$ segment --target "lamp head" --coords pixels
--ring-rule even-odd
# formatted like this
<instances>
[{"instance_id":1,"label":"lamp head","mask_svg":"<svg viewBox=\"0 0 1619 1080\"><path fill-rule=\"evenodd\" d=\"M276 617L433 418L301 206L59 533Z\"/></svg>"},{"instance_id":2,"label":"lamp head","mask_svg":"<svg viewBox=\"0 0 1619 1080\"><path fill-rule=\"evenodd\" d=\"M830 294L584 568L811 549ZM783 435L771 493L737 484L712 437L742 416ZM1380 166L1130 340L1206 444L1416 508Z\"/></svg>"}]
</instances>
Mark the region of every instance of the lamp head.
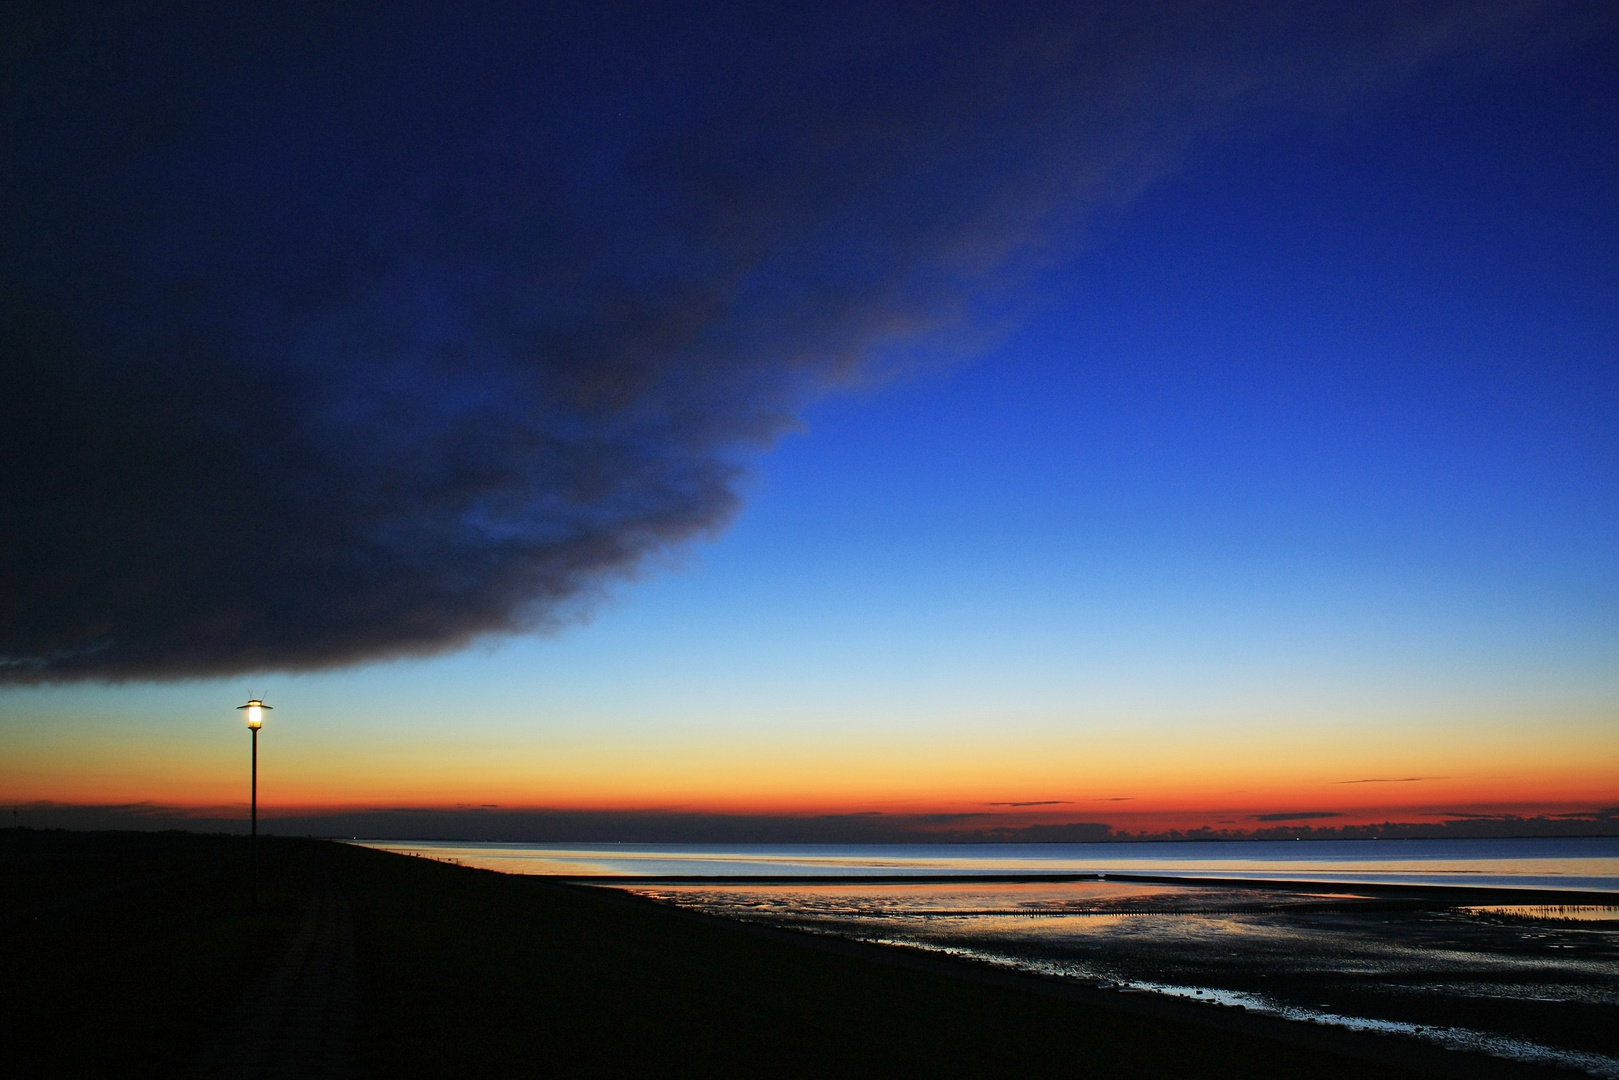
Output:
<instances>
[{"instance_id":1,"label":"lamp head","mask_svg":"<svg viewBox=\"0 0 1619 1080\"><path fill-rule=\"evenodd\" d=\"M246 710L248 727L254 730L261 728L263 720L263 711L273 708L265 704L259 699L252 699L247 703L236 708L240 710Z\"/></svg>"}]
</instances>

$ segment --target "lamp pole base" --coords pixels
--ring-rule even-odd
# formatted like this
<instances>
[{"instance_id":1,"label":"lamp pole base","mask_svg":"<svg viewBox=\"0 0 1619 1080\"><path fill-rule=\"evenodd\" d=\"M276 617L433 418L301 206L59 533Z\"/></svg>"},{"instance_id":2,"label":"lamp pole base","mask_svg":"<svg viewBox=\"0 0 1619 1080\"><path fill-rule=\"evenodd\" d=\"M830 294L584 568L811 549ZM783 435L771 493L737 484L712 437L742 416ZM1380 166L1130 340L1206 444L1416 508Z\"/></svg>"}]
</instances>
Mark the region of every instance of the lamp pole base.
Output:
<instances>
[{"instance_id":1,"label":"lamp pole base","mask_svg":"<svg viewBox=\"0 0 1619 1080\"><path fill-rule=\"evenodd\" d=\"M252 864L252 903L256 907L258 903L259 883L259 866L258 862L256 797L257 791L257 744L258 728L252 728L252 770L250 819Z\"/></svg>"}]
</instances>

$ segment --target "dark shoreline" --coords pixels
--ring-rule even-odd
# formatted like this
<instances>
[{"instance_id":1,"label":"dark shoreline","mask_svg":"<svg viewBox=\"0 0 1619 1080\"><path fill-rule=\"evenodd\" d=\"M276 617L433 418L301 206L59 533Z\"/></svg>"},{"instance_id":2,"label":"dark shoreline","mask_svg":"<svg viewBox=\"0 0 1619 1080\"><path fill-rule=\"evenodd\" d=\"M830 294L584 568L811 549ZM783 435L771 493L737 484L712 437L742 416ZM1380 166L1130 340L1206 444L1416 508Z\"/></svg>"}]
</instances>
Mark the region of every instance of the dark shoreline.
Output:
<instances>
[{"instance_id":1,"label":"dark shoreline","mask_svg":"<svg viewBox=\"0 0 1619 1080\"><path fill-rule=\"evenodd\" d=\"M185 833L73 833L0 829L0 922L13 976L0 986L0 1030L22 1075L103 1077L133 1059L164 1075L247 1075L218 1064L291 1053L325 1061L323 1075L403 1079L457 1076L834 1076L865 1075L1252 1078L1569 1077L1572 1072L1155 996L1114 992L962 959L753 924L673 907L611 888L625 879L571 881L493 872L329 841L262 838L263 903L247 904L248 844L244 837Z\"/></svg>"}]
</instances>

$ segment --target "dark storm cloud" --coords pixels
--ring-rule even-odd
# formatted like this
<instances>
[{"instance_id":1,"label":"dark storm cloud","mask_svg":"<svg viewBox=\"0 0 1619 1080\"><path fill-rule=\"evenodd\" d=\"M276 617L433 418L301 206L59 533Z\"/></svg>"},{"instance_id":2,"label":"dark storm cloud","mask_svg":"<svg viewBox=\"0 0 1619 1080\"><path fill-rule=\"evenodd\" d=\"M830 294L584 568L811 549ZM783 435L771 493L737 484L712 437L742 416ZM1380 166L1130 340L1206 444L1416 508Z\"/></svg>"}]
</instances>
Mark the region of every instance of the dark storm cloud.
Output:
<instances>
[{"instance_id":1,"label":"dark storm cloud","mask_svg":"<svg viewBox=\"0 0 1619 1080\"><path fill-rule=\"evenodd\" d=\"M737 471L815 394L896 363L923 346L955 348L1011 308L1004 283L1071 253L1086 215L1162 175L1197 139L1298 109L1331 108L1441 58L1478 60L1567 30L1583 16L1566 5L1286 5L1234 15L1200 6L1055 7L834 5L726 8L283 4L7 6L0 40L0 680L171 678L329 666L454 648L481 637L558 624L669 544L722 527L735 510Z\"/></svg>"}]
</instances>

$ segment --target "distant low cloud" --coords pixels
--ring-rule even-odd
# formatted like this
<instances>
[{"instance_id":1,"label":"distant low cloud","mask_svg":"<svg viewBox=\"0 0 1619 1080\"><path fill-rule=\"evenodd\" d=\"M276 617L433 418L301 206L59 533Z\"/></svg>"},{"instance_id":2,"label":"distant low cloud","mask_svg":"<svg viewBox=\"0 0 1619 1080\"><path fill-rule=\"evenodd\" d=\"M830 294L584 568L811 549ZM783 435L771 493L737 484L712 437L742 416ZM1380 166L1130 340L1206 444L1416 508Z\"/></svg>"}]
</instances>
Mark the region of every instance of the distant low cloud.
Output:
<instances>
[{"instance_id":1,"label":"distant low cloud","mask_svg":"<svg viewBox=\"0 0 1619 1080\"><path fill-rule=\"evenodd\" d=\"M1028 807L1043 806L1072 805L1071 800L1035 800L1037 801L989 802L983 805L1001 807Z\"/></svg>"},{"instance_id":2,"label":"distant low cloud","mask_svg":"<svg viewBox=\"0 0 1619 1080\"><path fill-rule=\"evenodd\" d=\"M736 478L813 396L903 362L911 349L967 353L1006 304L1006 283L1072 255L1087 216L1163 176L1201 139L1363 99L1437 60L1484 66L1588 18L1578 4L1296 4L742 6L345 4L11 5L0 18L5 64L0 153L0 681L185 678L264 670L304 670L455 649L484 637L562 626L672 545L722 529L737 511Z\"/></svg>"},{"instance_id":3,"label":"distant low cloud","mask_svg":"<svg viewBox=\"0 0 1619 1080\"><path fill-rule=\"evenodd\" d=\"M1346 816L1340 812L1320 811L1302 811L1304 812L1280 813L1272 813L1252 816L1251 820L1266 822L1278 822L1336 818Z\"/></svg>"}]
</instances>

